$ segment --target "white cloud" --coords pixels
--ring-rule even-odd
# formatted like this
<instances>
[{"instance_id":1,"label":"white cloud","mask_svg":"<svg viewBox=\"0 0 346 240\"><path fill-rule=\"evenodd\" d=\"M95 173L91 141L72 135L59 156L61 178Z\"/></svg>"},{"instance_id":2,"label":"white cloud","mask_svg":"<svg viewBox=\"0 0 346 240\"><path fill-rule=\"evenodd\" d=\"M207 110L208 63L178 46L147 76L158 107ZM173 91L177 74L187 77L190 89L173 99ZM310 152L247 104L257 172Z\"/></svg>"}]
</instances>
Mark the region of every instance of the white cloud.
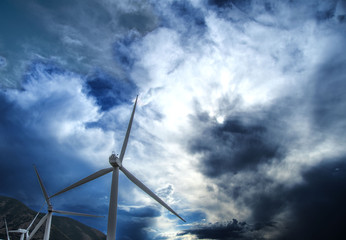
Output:
<instances>
[{"instance_id":1,"label":"white cloud","mask_svg":"<svg viewBox=\"0 0 346 240\"><path fill-rule=\"evenodd\" d=\"M32 128L42 137L49 139L49 141L55 141L62 147L77 154L88 163L98 165L104 165L104 162L100 162L101 159L108 159L108 156L114 144L114 140L113 133L104 131L99 128L86 128L87 123L99 120L102 116L94 100L86 95L83 89L84 82L80 76L70 73L47 73L43 64L37 64L35 73L32 74L24 86L24 90L15 90L7 91L7 95L10 100L21 107L27 114L23 120L28 128Z\"/></svg>"}]
</instances>

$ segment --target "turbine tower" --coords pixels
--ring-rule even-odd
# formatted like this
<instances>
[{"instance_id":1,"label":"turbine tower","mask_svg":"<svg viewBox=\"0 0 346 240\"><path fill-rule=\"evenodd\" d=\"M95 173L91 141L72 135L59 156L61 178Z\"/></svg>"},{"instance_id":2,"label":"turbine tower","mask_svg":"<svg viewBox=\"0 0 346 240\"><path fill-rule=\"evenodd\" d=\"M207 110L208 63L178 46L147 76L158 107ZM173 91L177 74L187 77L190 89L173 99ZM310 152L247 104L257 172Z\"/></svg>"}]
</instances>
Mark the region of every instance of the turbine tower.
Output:
<instances>
[{"instance_id":1,"label":"turbine tower","mask_svg":"<svg viewBox=\"0 0 346 240\"><path fill-rule=\"evenodd\" d=\"M125 176L146 193L167 209L183 221L187 222L181 217L171 208L162 200L148 188L140 181L127 170L122 164L126 149L131 129L136 107L138 96L137 96L133 108L127 130L122 147L121 152L118 158L114 153L109 157L109 162L112 167L103 169L98 171L60 191L56 193L49 198L51 198L91 181L108 173L112 172L112 179L110 197L108 218L107 233L107 240L114 240L116 231L117 205L118 194L118 190L119 168L125 175Z\"/></svg>"},{"instance_id":2,"label":"turbine tower","mask_svg":"<svg viewBox=\"0 0 346 240\"><path fill-rule=\"evenodd\" d=\"M104 216L99 216L81 213L63 211L59 210L54 210L42 181L38 172L35 166L34 167L41 189L48 207L48 213L41 219L27 239L28 240L30 240L45 221L46 222L45 229L44 237L43 240L49 240L51 227L52 218L52 214L54 213L58 213L68 215L84 216L91 217L102 217Z\"/></svg>"}]
</instances>

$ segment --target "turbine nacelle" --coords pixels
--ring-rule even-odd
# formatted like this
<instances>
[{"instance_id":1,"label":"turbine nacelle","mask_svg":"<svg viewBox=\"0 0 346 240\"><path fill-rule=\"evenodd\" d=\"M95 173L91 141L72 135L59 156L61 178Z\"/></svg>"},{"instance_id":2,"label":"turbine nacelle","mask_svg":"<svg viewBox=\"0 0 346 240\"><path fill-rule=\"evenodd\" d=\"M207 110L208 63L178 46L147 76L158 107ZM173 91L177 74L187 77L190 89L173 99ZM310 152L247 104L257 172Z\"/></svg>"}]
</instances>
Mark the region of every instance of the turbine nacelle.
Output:
<instances>
[{"instance_id":1,"label":"turbine nacelle","mask_svg":"<svg viewBox=\"0 0 346 240\"><path fill-rule=\"evenodd\" d=\"M109 158L109 162L113 167L117 167L121 168L122 166L122 164L119 158L120 157L117 157L113 152Z\"/></svg>"},{"instance_id":2,"label":"turbine nacelle","mask_svg":"<svg viewBox=\"0 0 346 240\"><path fill-rule=\"evenodd\" d=\"M52 205L48 205L48 212L53 212L53 208Z\"/></svg>"}]
</instances>

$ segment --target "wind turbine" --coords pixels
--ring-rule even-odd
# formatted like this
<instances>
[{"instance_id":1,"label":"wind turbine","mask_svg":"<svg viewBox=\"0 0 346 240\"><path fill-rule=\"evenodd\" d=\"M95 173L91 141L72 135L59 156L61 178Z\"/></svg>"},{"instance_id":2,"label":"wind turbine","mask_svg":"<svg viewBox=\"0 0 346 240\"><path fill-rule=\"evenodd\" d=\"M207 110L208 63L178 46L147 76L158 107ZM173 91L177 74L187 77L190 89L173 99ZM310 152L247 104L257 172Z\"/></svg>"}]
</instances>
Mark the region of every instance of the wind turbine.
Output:
<instances>
[{"instance_id":1,"label":"wind turbine","mask_svg":"<svg viewBox=\"0 0 346 240\"><path fill-rule=\"evenodd\" d=\"M119 157L112 153L109 158L109 162L112 167L103 169L98 171L60 191L51 196L50 198L54 197L60 194L77 187L81 185L91 181L106 174L112 172L112 178L110 198L109 207L108 219L107 232L107 240L114 240L115 238L116 229L117 207L118 189L119 169L135 184L146 193L167 209L183 221L187 222L181 217L171 208L162 200L141 182L126 169L122 164L126 149L129 137L137 103L138 95L137 95L132 112L122 147L121 152Z\"/></svg>"},{"instance_id":2,"label":"wind turbine","mask_svg":"<svg viewBox=\"0 0 346 240\"><path fill-rule=\"evenodd\" d=\"M8 232L15 233L21 233L21 235L20 240L29 239L29 231L37 217L38 217L39 214L41 209L42 209L44 205L43 205L37 213L32 221L29 225L27 229L22 229L20 228L16 230L11 230Z\"/></svg>"},{"instance_id":3,"label":"wind turbine","mask_svg":"<svg viewBox=\"0 0 346 240\"><path fill-rule=\"evenodd\" d=\"M57 213L69 215L83 216L92 217L101 217L103 216L99 216L81 213L63 211L59 210L54 210L42 181L37 170L35 166L34 167L41 189L48 207L48 213L41 219L27 239L28 240L30 240L45 221L46 222L45 229L44 237L43 240L49 240L51 227L52 217L52 213Z\"/></svg>"}]
</instances>

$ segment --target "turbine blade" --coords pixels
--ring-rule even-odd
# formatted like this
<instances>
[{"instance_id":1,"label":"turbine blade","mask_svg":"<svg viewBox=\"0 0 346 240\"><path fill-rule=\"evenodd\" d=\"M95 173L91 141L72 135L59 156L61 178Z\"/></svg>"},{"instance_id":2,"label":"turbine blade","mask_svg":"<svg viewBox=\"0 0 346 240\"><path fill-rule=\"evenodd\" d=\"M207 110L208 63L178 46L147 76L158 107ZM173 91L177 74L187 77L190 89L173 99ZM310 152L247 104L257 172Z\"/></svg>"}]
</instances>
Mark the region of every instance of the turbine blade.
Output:
<instances>
[{"instance_id":1,"label":"turbine blade","mask_svg":"<svg viewBox=\"0 0 346 240\"><path fill-rule=\"evenodd\" d=\"M41 179L37 170L36 166L34 164L34 167L39 183L44 196L48 206L52 205L51 204L49 200L49 198L46 190Z\"/></svg>"},{"instance_id":2,"label":"turbine blade","mask_svg":"<svg viewBox=\"0 0 346 240\"><path fill-rule=\"evenodd\" d=\"M49 197L52 198L60 194L70 190L88 182L93 180L106 174L112 171L113 169L113 167L111 167L109 168L103 169L94 173L87 177L82 179L79 181L52 195L52 196Z\"/></svg>"},{"instance_id":3,"label":"turbine blade","mask_svg":"<svg viewBox=\"0 0 346 240\"><path fill-rule=\"evenodd\" d=\"M80 216L93 217L104 218L104 216L93 215L89 214L82 213L72 212L57 210L53 210L51 211L57 213L61 214L70 215Z\"/></svg>"},{"instance_id":4,"label":"turbine blade","mask_svg":"<svg viewBox=\"0 0 346 240\"><path fill-rule=\"evenodd\" d=\"M133 109L130 120L128 126L126 134L124 140L123 144L119 158L120 162L124 161L123 160L123 156L124 157L128 141L131 129L134 116L137 102L138 96L139 95L137 95Z\"/></svg>"},{"instance_id":5,"label":"turbine blade","mask_svg":"<svg viewBox=\"0 0 346 240\"><path fill-rule=\"evenodd\" d=\"M35 227L34 229L29 236L28 240L30 240L34 235L37 231L47 219L49 213L47 213L39 222Z\"/></svg>"},{"instance_id":6,"label":"turbine blade","mask_svg":"<svg viewBox=\"0 0 346 240\"><path fill-rule=\"evenodd\" d=\"M119 171L119 167L115 167L113 171L110 197L109 208L108 218L107 231L107 240L115 240L116 230L117 208L118 190Z\"/></svg>"},{"instance_id":7,"label":"turbine blade","mask_svg":"<svg viewBox=\"0 0 346 240\"><path fill-rule=\"evenodd\" d=\"M6 218L4 218L5 226L6 230L7 240L10 240L9 235L9 231L8 230Z\"/></svg>"},{"instance_id":8,"label":"turbine blade","mask_svg":"<svg viewBox=\"0 0 346 240\"><path fill-rule=\"evenodd\" d=\"M162 200L148 188L142 183L134 176L127 170L123 167L121 167L120 170L134 183L146 193L149 195L159 203L175 215L183 221L186 222L182 217L181 217L171 208Z\"/></svg>"},{"instance_id":9,"label":"turbine blade","mask_svg":"<svg viewBox=\"0 0 346 240\"><path fill-rule=\"evenodd\" d=\"M17 229L19 230L11 230L7 232L16 233L26 233L26 230L22 229Z\"/></svg>"},{"instance_id":10,"label":"turbine blade","mask_svg":"<svg viewBox=\"0 0 346 240\"><path fill-rule=\"evenodd\" d=\"M46 203L44 203L39 210L30 224L26 230L26 231L30 231L29 230L38 216L41 210L45 204Z\"/></svg>"}]
</instances>

